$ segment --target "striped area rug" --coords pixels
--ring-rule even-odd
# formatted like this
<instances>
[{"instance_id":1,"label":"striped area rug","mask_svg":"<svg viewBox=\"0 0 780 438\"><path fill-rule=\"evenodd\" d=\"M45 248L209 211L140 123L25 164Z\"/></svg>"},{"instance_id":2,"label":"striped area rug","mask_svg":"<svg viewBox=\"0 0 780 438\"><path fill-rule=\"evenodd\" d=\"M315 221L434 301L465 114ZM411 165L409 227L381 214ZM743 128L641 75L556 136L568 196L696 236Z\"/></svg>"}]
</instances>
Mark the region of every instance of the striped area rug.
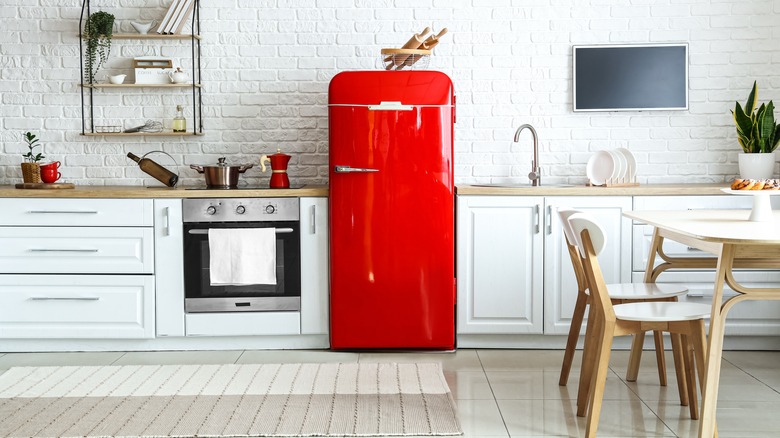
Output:
<instances>
[{"instance_id":1,"label":"striped area rug","mask_svg":"<svg viewBox=\"0 0 780 438\"><path fill-rule=\"evenodd\" d=\"M0 376L0 437L190 437L301 436L409 436L462 435L451 394L438 364L337 364L186 365L124 366L21 367L11 369Z\"/></svg>"}]
</instances>

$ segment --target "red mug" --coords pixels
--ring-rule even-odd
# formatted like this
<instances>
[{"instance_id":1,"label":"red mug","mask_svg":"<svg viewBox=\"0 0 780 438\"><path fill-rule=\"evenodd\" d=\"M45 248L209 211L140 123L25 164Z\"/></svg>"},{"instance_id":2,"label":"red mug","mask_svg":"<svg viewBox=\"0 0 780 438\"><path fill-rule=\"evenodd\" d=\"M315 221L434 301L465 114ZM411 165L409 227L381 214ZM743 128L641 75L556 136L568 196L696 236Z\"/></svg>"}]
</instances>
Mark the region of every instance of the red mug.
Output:
<instances>
[{"instance_id":1,"label":"red mug","mask_svg":"<svg viewBox=\"0 0 780 438\"><path fill-rule=\"evenodd\" d=\"M54 161L49 163L43 164L40 165L41 172L47 171L51 171L56 172L62 164L58 161Z\"/></svg>"},{"instance_id":2,"label":"red mug","mask_svg":"<svg viewBox=\"0 0 780 438\"><path fill-rule=\"evenodd\" d=\"M57 171L56 167L47 166L45 169L42 165L40 175L41 179L45 183L53 183L57 181L61 177L61 173Z\"/></svg>"}]
</instances>

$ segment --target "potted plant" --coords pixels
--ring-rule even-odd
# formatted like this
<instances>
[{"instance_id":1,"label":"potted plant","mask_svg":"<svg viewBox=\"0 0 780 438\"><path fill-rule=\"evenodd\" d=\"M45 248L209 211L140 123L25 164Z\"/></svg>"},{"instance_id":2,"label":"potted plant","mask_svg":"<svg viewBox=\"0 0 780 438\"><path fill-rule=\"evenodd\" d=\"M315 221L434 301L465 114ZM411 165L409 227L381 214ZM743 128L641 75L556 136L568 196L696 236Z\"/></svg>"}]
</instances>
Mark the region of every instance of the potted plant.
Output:
<instances>
[{"instance_id":1,"label":"potted plant","mask_svg":"<svg viewBox=\"0 0 780 438\"><path fill-rule=\"evenodd\" d=\"M86 41L85 71L87 84L93 84L95 81L95 76L100 68L104 65L110 53L115 16L102 10L89 15L84 26L84 34Z\"/></svg>"},{"instance_id":2,"label":"potted plant","mask_svg":"<svg viewBox=\"0 0 780 438\"><path fill-rule=\"evenodd\" d=\"M762 179L771 178L774 172L775 158L774 152L780 142L780 124L775 123L773 102L771 101L756 108L757 94L757 84L755 81L744 108L737 101L735 108L732 112L734 119L739 143L744 153L738 155L740 173L740 177L744 179Z\"/></svg>"},{"instance_id":3,"label":"potted plant","mask_svg":"<svg viewBox=\"0 0 780 438\"><path fill-rule=\"evenodd\" d=\"M40 142L33 133L28 132L23 135L24 140L27 144L29 151L23 155L24 161L21 165L22 167L23 181L26 183L41 183L42 181L40 175L40 166L39 162L45 157L40 153L34 154L34 148L40 146L36 143Z\"/></svg>"}]
</instances>

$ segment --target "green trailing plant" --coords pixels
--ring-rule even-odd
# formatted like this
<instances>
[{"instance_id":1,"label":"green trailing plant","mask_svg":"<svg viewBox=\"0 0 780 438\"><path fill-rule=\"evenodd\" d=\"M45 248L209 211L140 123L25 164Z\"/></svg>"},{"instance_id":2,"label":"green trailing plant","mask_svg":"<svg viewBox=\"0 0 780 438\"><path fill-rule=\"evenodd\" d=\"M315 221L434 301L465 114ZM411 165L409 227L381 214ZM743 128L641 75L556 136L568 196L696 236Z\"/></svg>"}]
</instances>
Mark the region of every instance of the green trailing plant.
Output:
<instances>
[{"instance_id":1,"label":"green trailing plant","mask_svg":"<svg viewBox=\"0 0 780 438\"><path fill-rule=\"evenodd\" d=\"M33 163L41 160L45 157L40 153L34 154L34 148L39 146L41 146L37 144L39 141L34 134L28 132L23 135L24 140L27 144L29 150L28 153L23 155L25 162Z\"/></svg>"},{"instance_id":2,"label":"green trailing plant","mask_svg":"<svg viewBox=\"0 0 780 438\"><path fill-rule=\"evenodd\" d=\"M768 104L762 104L756 110L756 104L758 92L755 81L744 108L736 101L736 108L732 112L736 127L739 143L745 153L769 153L774 151L780 143L780 124L775 123L773 102L769 100Z\"/></svg>"},{"instance_id":3,"label":"green trailing plant","mask_svg":"<svg viewBox=\"0 0 780 438\"><path fill-rule=\"evenodd\" d=\"M99 11L89 15L85 24L84 30L84 34L86 41L85 71L87 83L92 84L95 82L95 76L100 68L104 65L110 54L112 36L115 17L111 14L103 11Z\"/></svg>"}]
</instances>

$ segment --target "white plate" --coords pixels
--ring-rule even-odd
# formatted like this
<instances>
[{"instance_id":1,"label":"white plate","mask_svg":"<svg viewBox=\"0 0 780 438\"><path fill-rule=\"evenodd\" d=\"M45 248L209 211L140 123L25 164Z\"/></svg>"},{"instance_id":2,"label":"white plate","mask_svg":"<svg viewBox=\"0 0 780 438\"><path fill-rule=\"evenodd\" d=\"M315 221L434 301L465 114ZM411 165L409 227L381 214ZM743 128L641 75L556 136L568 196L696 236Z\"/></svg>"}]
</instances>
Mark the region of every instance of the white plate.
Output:
<instances>
[{"instance_id":1,"label":"white plate","mask_svg":"<svg viewBox=\"0 0 780 438\"><path fill-rule=\"evenodd\" d=\"M627 163L627 168L626 177L630 180L634 180L637 172L636 161L634 156L628 149L624 148L619 148L615 150L623 155Z\"/></svg>"},{"instance_id":2,"label":"white plate","mask_svg":"<svg viewBox=\"0 0 780 438\"><path fill-rule=\"evenodd\" d=\"M614 164L613 173L611 178L613 183L622 182L626 175L627 170L627 162L624 156L620 153L614 150L612 150L607 152L609 152L613 159Z\"/></svg>"},{"instance_id":3,"label":"white plate","mask_svg":"<svg viewBox=\"0 0 780 438\"><path fill-rule=\"evenodd\" d=\"M604 185L608 179L612 176L614 169L614 161L611 154L606 151L598 151L590 158L586 166L586 175L587 177L593 185Z\"/></svg>"}]
</instances>

